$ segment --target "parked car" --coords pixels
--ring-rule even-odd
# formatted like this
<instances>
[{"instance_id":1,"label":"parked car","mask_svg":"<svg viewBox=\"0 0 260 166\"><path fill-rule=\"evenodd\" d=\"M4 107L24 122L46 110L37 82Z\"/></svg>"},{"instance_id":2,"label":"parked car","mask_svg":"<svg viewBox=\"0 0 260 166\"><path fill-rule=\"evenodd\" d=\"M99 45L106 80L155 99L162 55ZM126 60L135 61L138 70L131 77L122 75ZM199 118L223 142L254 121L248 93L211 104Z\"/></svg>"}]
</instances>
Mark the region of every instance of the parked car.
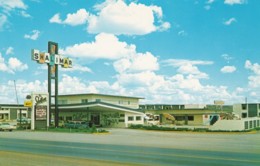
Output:
<instances>
[{"instance_id":1,"label":"parked car","mask_svg":"<svg viewBox=\"0 0 260 166\"><path fill-rule=\"evenodd\" d=\"M11 125L8 123L1 123L0 126L0 131L13 131L15 128L16 130L15 126Z\"/></svg>"},{"instance_id":2,"label":"parked car","mask_svg":"<svg viewBox=\"0 0 260 166\"><path fill-rule=\"evenodd\" d=\"M83 121L69 121L69 122L64 124L64 127L68 128L72 128L76 129L81 128L88 128L89 126L89 122Z\"/></svg>"}]
</instances>

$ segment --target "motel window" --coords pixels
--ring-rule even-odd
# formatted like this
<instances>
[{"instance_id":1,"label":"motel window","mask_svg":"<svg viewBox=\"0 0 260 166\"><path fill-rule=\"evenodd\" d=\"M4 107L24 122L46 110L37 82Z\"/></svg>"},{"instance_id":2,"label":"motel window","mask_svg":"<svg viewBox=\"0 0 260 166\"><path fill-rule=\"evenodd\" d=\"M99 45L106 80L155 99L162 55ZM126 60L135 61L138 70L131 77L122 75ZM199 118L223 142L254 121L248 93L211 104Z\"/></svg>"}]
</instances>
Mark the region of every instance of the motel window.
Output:
<instances>
[{"instance_id":1,"label":"motel window","mask_svg":"<svg viewBox=\"0 0 260 166\"><path fill-rule=\"evenodd\" d=\"M141 116L136 116L136 121L141 121Z\"/></svg>"},{"instance_id":2,"label":"motel window","mask_svg":"<svg viewBox=\"0 0 260 166\"><path fill-rule=\"evenodd\" d=\"M83 99L82 98L81 103L88 103L88 99Z\"/></svg>"},{"instance_id":3,"label":"motel window","mask_svg":"<svg viewBox=\"0 0 260 166\"><path fill-rule=\"evenodd\" d=\"M252 128L253 128L253 121L249 121L249 127Z\"/></svg>"},{"instance_id":4,"label":"motel window","mask_svg":"<svg viewBox=\"0 0 260 166\"><path fill-rule=\"evenodd\" d=\"M245 129L248 129L248 121L245 121L244 124Z\"/></svg>"},{"instance_id":5,"label":"motel window","mask_svg":"<svg viewBox=\"0 0 260 166\"><path fill-rule=\"evenodd\" d=\"M242 118L247 118L247 113L242 113Z\"/></svg>"},{"instance_id":6,"label":"motel window","mask_svg":"<svg viewBox=\"0 0 260 166\"><path fill-rule=\"evenodd\" d=\"M259 128L260 122L260 120L257 120L257 125Z\"/></svg>"},{"instance_id":7,"label":"motel window","mask_svg":"<svg viewBox=\"0 0 260 166\"><path fill-rule=\"evenodd\" d=\"M134 117L133 116L129 116L128 119L128 121L134 121Z\"/></svg>"},{"instance_id":8,"label":"motel window","mask_svg":"<svg viewBox=\"0 0 260 166\"><path fill-rule=\"evenodd\" d=\"M119 119L119 122L125 122L125 120L123 119Z\"/></svg>"},{"instance_id":9,"label":"motel window","mask_svg":"<svg viewBox=\"0 0 260 166\"><path fill-rule=\"evenodd\" d=\"M184 121L185 119L185 117L183 116L175 116L175 119L178 121Z\"/></svg>"},{"instance_id":10,"label":"motel window","mask_svg":"<svg viewBox=\"0 0 260 166\"><path fill-rule=\"evenodd\" d=\"M188 116L188 121L194 121L194 116Z\"/></svg>"},{"instance_id":11,"label":"motel window","mask_svg":"<svg viewBox=\"0 0 260 166\"><path fill-rule=\"evenodd\" d=\"M254 127L258 127L256 125L256 120L254 120Z\"/></svg>"},{"instance_id":12,"label":"motel window","mask_svg":"<svg viewBox=\"0 0 260 166\"><path fill-rule=\"evenodd\" d=\"M66 100L59 100L58 103L61 104L68 104L68 101Z\"/></svg>"},{"instance_id":13,"label":"motel window","mask_svg":"<svg viewBox=\"0 0 260 166\"><path fill-rule=\"evenodd\" d=\"M247 110L247 104L242 104L242 110Z\"/></svg>"},{"instance_id":14,"label":"motel window","mask_svg":"<svg viewBox=\"0 0 260 166\"><path fill-rule=\"evenodd\" d=\"M120 114L120 117L125 117L125 114Z\"/></svg>"}]
</instances>

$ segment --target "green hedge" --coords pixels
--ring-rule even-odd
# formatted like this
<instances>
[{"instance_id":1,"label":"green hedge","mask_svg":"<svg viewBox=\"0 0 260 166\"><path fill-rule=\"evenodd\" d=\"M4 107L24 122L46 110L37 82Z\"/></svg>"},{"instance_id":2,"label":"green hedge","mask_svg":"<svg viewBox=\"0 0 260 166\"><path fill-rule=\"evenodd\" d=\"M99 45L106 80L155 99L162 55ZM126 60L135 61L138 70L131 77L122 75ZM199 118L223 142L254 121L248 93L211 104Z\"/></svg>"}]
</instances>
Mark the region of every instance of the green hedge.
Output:
<instances>
[{"instance_id":1,"label":"green hedge","mask_svg":"<svg viewBox=\"0 0 260 166\"><path fill-rule=\"evenodd\" d=\"M133 124L128 128L133 129L139 129L152 130L167 131L191 131L191 129L187 128L176 128L166 127L162 127L154 125L150 126L138 125L133 125Z\"/></svg>"},{"instance_id":2,"label":"green hedge","mask_svg":"<svg viewBox=\"0 0 260 166\"><path fill-rule=\"evenodd\" d=\"M107 133L109 132L103 129L98 129L94 126L90 128L79 128L75 129L71 128L64 128L60 127L56 128L54 127L50 127L47 129L39 129L35 131L42 131L57 132L72 133Z\"/></svg>"},{"instance_id":3,"label":"green hedge","mask_svg":"<svg viewBox=\"0 0 260 166\"><path fill-rule=\"evenodd\" d=\"M128 128L133 129L137 129L150 130L167 131L185 131L202 132L248 132L257 130L258 132L260 129L260 127L256 128L252 130L246 131L226 131L224 130L212 131L207 128L196 128L192 129L188 128L180 128L164 127L154 125L150 126L140 125L133 125L133 124Z\"/></svg>"}]
</instances>

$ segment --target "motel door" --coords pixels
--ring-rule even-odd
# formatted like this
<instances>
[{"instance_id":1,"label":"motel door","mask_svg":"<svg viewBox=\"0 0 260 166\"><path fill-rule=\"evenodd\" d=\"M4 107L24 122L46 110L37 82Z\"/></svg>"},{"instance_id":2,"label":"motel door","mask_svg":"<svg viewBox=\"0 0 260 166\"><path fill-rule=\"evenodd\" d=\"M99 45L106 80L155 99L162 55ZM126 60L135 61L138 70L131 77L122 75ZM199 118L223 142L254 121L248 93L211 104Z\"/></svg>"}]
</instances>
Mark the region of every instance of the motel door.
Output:
<instances>
[{"instance_id":1,"label":"motel door","mask_svg":"<svg viewBox=\"0 0 260 166\"><path fill-rule=\"evenodd\" d=\"M98 114L91 114L91 121L96 125L100 125L100 115Z\"/></svg>"}]
</instances>

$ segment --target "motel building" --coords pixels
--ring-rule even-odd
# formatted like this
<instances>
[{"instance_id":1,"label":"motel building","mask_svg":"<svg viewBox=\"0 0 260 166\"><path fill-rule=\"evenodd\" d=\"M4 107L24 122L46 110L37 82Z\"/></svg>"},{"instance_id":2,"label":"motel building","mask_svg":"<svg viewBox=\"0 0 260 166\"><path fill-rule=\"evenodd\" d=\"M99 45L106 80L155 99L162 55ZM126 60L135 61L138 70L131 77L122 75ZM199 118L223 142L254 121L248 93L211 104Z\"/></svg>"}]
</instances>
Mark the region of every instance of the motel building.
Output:
<instances>
[{"instance_id":1,"label":"motel building","mask_svg":"<svg viewBox=\"0 0 260 166\"><path fill-rule=\"evenodd\" d=\"M59 119L60 125L64 125L62 123L74 120L83 120L91 122L96 126L111 127L127 127L132 124L143 124L145 115L144 113L140 111L139 106L139 100L144 98L135 97L111 95L99 94L90 93L90 94L58 95L59 115ZM55 108L53 106L52 110Z\"/></svg>"},{"instance_id":2,"label":"motel building","mask_svg":"<svg viewBox=\"0 0 260 166\"><path fill-rule=\"evenodd\" d=\"M183 104L179 105L177 104L173 105L167 104L139 104L144 98L139 97L123 96L91 93L85 94L77 94L59 95L58 98L59 122L59 126L63 126L70 121L88 121L98 127L109 127L126 128L133 124L150 125L169 126L173 127L204 128L211 130L221 130L236 131L249 130L260 126L260 104L253 104L249 103L245 104L223 105L218 105L214 104L210 105L202 104ZM24 119L31 119L32 113L31 108L25 107L23 105L7 104L0 104L0 123L6 121L17 121L20 116ZM54 105L51 106L51 123L53 123L54 115Z\"/></svg>"}]
</instances>

